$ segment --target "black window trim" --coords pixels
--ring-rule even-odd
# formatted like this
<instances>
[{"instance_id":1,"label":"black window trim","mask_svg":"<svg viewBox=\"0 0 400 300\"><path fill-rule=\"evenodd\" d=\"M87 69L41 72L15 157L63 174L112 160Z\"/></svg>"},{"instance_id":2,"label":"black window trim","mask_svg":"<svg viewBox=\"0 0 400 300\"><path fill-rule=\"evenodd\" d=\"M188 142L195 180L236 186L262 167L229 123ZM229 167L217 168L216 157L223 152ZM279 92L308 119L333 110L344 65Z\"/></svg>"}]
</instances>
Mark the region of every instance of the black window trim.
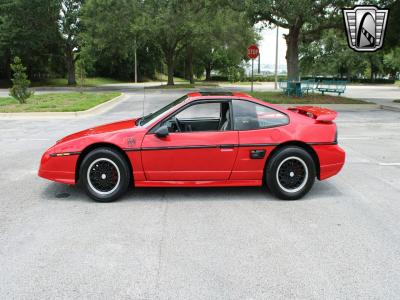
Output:
<instances>
[{"instance_id":1,"label":"black window trim","mask_svg":"<svg viewBox=\"0 0 400 300\"><path fill-rule=\"evenodd\" d=\"M234 131L252 131L261 130L279 127L289 125L291 121L290 117L285 113L277 109L271 107L265 104L266 105L246 99L235 98L237 99L233 99L231 100L238 101L246 101L251 103L257 105L263 106L280 113L286 116L288 121L287 122L286 124L273 125L271 126L254 129L242 130L236 129L235 123L234 118L233 120L232 118L233 122ZM234 117L233 112L233 106L234 104L232 102L231 107L232 117Z\"/></svg>"},{"instance_id":2,"label":"black window trim","mask_svg":"<svg viewBox=\"0 0 400 300\"><path fill-rule=\"evenodd\" d=\"M194 100L184 105L175 111L170 114L166 116L162 119L149 130L146 134L154 134L154 133L166 119L174 117L176 115L185 109L189 108L191 106L199 104L210 103L219 103L228 102L229 104L230 115L232 122L229 130L219 131L221 130L199 131L193 131L196 132L220 132L235 131L234 126L233 114L233 110L232 99L216 99L211 98L209 99L202 99ZM182 134L189 133L194 133L190 131L191 132L178 132Z\"/></svg>"}]
</instances>

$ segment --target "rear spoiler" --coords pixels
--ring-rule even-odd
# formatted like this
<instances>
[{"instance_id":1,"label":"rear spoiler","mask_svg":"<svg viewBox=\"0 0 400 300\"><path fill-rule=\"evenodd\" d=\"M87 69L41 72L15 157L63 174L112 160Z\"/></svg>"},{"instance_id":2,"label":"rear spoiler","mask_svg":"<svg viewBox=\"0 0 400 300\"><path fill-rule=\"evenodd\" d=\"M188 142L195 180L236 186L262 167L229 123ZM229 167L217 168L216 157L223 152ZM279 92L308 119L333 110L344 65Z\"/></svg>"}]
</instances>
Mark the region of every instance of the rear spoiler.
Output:
<instances>
[{"instance_id":1,"label":"rear spoiler","mask_svg":"<svg viewBox=\"0 0 400 300\"><path fill-rule=\"evenodd\" d=\"M331 123L337 116L337 112L326 108L311 106L299 106L295 107L289 107L288 110L299 113L300 114L305 115L316 120L316 122L321 123Z\"/></svg>"}]
</instances>

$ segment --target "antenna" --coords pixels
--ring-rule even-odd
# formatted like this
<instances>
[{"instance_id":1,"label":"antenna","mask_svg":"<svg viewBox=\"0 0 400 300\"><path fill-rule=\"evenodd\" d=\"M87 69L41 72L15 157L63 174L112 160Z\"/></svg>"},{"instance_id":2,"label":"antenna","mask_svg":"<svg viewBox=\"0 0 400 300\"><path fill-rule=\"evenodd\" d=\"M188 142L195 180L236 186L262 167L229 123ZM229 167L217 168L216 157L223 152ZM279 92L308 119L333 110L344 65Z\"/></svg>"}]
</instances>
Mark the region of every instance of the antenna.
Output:
<instances>
[{"instance_id":1,"label":"antenna","mask_svg":"<svg viewBox=\"0 0 400 300\"><path fill-rule=\"evenodd\" d=\"M143 94L142 109L142 117L144 116L145 102L146 97L145 88L145 84L143 87Z\"/></svg>"}]
</instances>

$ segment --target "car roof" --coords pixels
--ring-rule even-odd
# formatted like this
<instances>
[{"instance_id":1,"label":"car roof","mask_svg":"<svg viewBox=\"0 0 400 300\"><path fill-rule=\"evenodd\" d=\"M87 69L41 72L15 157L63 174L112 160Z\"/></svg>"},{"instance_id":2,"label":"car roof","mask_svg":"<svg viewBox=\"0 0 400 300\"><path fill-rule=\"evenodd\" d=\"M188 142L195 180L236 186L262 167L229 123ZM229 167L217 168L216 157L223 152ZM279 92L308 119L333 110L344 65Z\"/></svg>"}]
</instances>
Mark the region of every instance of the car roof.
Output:
<instances>
[{"instance_id":1,"label":"car roof","mask_svg":"<svg viewBox=\"0 0 400 300\"><path fill-rule=\"evenodd\" d=\"M274 104L255 98L252 96L242 92L218 91L200 91L196 92L192 92L187 94L187 98L185 101L185 103L193 101L210 100L226 99L239 100L245 100L260 104L285 113L286 114L290 114L291 112L284 108Z\"/></svg>"},{"instance_id":2,"label":"car roof","mask_svg":"<svg viewBox=\"0 0 400 300\"><path fill-rule=\"evenodd\" d=\"M192 92L187 94L187 97L193 100L207 99L214 98L247 98L254 99L254 98L247 94L239 92L219 91L200 91L198 92Z\"/></svg>"}]
</instances>

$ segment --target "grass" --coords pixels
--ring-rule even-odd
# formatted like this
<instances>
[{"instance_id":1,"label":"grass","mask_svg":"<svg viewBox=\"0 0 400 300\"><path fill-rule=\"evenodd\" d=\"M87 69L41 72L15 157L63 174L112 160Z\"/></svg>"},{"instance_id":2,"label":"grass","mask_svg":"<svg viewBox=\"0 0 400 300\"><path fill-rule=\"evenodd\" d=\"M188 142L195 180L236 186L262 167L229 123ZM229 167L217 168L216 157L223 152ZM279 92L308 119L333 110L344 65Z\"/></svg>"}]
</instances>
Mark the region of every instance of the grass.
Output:
<instances>
[{"instance_id":1,"label":"grass","mask_svg":"<svg viewBox=\"0 0 400 300\"><path fill-rule=\"evenodd\" d=\"M249 81L230 82L226 81L217 82L220 84L233 85L246 86L250 86L251 84L251 82ZM254 85L260 85L263 83L254 81L253 84Z\"/></svg>"},{"instance_id":2,"label":"grass","mask_svg":"<svg viewBox=\"0 0 400 300\"><path fill-rule=\"evenodd\" d=\"M68 112L83 111L110 100L120 95L120 93L116 92L98 93L86 92L84 93L73 92L69 93L54 93L35 95L27 100L27 103L23 104L19 104L14 98L8 97L0 97L0 113L23 112Z\"/></svg>"},{"instance_id":3,"label":"grass","mask_svg":"<svg viewBox=\"0 0 400 300\"><path fill-rule=\"evenodd\" d=\"M102 85L107 84L111 84L124 83L128 81L122 81L114 79L102 77L93 77L91 78L86 78L84 81L84 86L87 87L93 87ZM53 78L55 79L50 79L46 81L40 82L33 82L32 85L33 87L46 86L59 87L68 86L67 81L67 79L63 78ZM79 86L79 79L77 79L77 86Z\"/></svg>"},{"instance_id":4,"label":"grass","mask_svg":"<svg viewBox=\"0 0 400 300\"><path fill-rule=\"evenodd\" d=\"M256 98L260 99L266 102L280 104L368 104L370 103L365 101L338 96L331 95L313 94L306 95L302 97L298 97L288 96L280 92L253 92L249 94Z\"/></svg>"},{"instance_id":5,"label":"grass","mask_svg":"<svg viewBox=\"0 0 400 300\"><path fill-rule=\"evenodd\" d=\"M165 74L160 73L156 73L155 78L156 81L166 81L168 80L168 76ZM179 82L180 83L189 83L189 81L183 78L177 77L174 76L173 78L175 83Z\"/></svg>"}]
</instances>

